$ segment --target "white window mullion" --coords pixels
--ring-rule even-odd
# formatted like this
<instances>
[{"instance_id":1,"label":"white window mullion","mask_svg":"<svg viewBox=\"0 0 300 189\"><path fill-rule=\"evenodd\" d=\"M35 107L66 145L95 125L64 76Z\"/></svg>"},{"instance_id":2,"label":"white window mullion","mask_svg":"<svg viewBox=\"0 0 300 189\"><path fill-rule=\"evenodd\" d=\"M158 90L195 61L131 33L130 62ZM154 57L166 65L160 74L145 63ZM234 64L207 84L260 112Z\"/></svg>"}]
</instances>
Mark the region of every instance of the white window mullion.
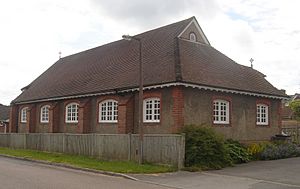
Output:
<instances>
[{"instance_id":1,"label":"white window mullion","mask_svg":"<svg viewBox=\"0 0 300 189\"><path fill-rule=\"evenodd\" d=\"M265 104L257 104L257 108L256 123L258 125L268 125L269 123L269 106Z\"/></svg>"},{"instance_id":2,"label":"white window mullion","mask_svg":"<svg viewBox=\"0 0 300 189\"><path fill-rule=\"evenodd\" d=\"M66 123L78 123L78 117L79 105L76 103L72 103L66 106Z\"/></svg>"},{"instance_id":3,"label":"white window mullion","mask_svg":"<svg viewBox=\"0 0 300 189\"><path fill-rule=\"evenodd\" d=\"M28 108L26 107L22 109L21 110L21 123L26 123L27 121L27 112Z\"/></svg>"},{"instance_id":4,"label":"white window mullion","mask_svg":"<svg viewBox=\"0 0 300 189\"><path fill-rule=\"evenodd\" d=\"M114 100L107 100L100 103L99 104L99 123L104 122L113 123L117 123L118 121L118 102Z\"/></svg>"},{"instance_id":5,"label":"white window mullion","mask_svg":"<svg viewBox=\"0 0 300 189\"><path fill-rule=\"evenodd\" d=\"M213 123L216 124L229 124L230 114L229 116L230 111L229 102L224 100L220 100L218 99L213 101Z\"/></svg>"},{"instance_id":6,"label":"white window mullion","mask_svg":"<svg viewBox=\"0 0 300 189\"><path fill-rule=\"evenodd\" d=\"M50 106L48 105L44 105L46 106L41 107L40 118L40 122L43 123L48 123L49 121L49 110Z\"/></svg>"},{"instance_id":7,"label":"white window mullion","mask_svg":"<svg viewBox=\"0 0 300 189\"><path fill-rule=\"evenodd\" d=\"M158 98L148 98L143 101L143 121L147 123L154 122L160 122L160 99Z\"/></svg>"}]
</instances>

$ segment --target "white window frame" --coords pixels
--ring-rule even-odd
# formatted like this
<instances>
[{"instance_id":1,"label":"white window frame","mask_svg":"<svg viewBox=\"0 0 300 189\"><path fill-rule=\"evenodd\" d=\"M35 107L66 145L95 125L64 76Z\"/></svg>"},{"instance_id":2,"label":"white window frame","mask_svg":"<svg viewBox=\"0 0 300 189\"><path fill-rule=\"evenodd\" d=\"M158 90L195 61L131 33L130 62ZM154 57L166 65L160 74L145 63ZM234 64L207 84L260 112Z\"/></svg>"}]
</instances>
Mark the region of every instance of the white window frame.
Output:
<instances>
[{"instance_id":1,"label":"white window frame","mask_svg":"<svg viewBox=\"0 0 300 189\"><path fill-rule=\"evenodd\" d=\"M49 111L50 105L45 105L41 107L40 112L40 122L43 123L49 123Z\"/></svg>"},{"instance_id":2,"label":"white window frame","mask_svg":"<svg viewBox=\"0 0 300 189\"><path fill-rule=\"evenodd\" d=\"M258 103L256 106L256 124L259 125L264 126L269 125L269 106L266 104Z\"/></svg>"},{"instance_id":3,"label":"white window frame","mask_svg":"<svg viewBox=\"0 0 300 189\"><path fill-rule=\"evenodd\" d=\"M112 99L108 99L108 100L103 101L99 103L99 109L98 122L101 123L117 123L118 121L118 101Z\"/></svg>"},{"instance_id":4,"label":"white window frame","mask_svg":"<svg viewBox=\"0 0 300 189\"><path fill-rule=\"evenodd\" d=\"M65 109L65 122L68 123L78 123L79 113L79 104L77 103L71 103L67 105ZM75 111L73 111L72 106L75 106ZM75 118L73 121L73 117ZM70 109L70 113L69 111Z\"/></svg>"},{"instance_id":5,"label":"white window frame","mask_svg":"<svg viewBox=\"0 0 300 189\"><path fill-rule=\"evenodd\" d=\"M148 98L143 100L143 122L148 123L156 123L160 122L160 108L161 104L160 102L160 98ZM158 101L158 105L157 103Z\"/></svg>"},{"instance_id":6,"label":"white window frame","mask_svg":"<svg viewBox=\"0 0 300 189\"><path fill-rule=\"evenodd\" d=\"M21 123L27 123L27 115L28 107L25 107L21 109L21 112L20 115L21 113L20 117L21 115L20 119Z\"/></svg>"},{"instance_id":7,"label":"white window frame","mask_svg":"<svg viewBox=\"0 0 300 189\"><path fill-rule=\"evenodd\" d=\"M215 99L214 101L213 99L213 123L216 124L230 124L230 102L226 100L219 99Z\"/></svg>"},{"instance_id":8,"label":"white window frame","mask_svg":"<svg viewBox=\"0 0 300 189\"><path fill-rule=\"evenodd\" d=\"M197 41L197 37L195 33L193 32L192 31L189 35L189 40L193 42L196 42Z\"/></svg>"}]
</instances>

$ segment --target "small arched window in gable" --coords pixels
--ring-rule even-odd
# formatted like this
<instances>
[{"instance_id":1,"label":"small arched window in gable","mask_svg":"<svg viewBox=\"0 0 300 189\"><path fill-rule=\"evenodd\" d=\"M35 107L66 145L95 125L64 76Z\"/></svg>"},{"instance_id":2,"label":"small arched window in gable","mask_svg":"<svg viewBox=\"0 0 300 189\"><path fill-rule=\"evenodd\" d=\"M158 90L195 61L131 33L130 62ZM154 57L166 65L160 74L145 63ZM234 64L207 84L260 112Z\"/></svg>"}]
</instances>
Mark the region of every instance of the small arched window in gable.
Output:
<instances>
[{"instance_id":1,"label":"small arched window in gable","mask_svg":"<svg viewBox=\"0 0 300 189\"><path fill-rule=\"evenodd\" d=\"M193 32L192 31L189 35L189 40L193 42L196 42L197 41L196 34Z\"/></svg>"}]
</instances>

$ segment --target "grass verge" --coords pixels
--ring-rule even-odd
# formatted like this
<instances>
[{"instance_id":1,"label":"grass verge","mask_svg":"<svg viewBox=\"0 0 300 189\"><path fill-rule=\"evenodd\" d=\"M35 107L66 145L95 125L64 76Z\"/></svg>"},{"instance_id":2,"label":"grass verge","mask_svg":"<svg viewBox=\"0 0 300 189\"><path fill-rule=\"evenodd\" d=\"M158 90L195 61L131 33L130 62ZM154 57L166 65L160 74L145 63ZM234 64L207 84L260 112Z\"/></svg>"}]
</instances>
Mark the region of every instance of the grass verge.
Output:
<instances>
[{"instance_id":1,"label":"grass verge","mask_svg":"<svg viewBox=\"0 0 300 189\"><path fill-rule=\"evenodd\" d=\"M31 150L15 149L4 148L0 148L0 154L8 155L18 157L22 157L27 159L36 160L41 160L54 163L59 163L81 168L86 168L104 171L107 171L121 173L159 173L176 171L175 167L160 165L147 164L139 165L138 163L127 161L105 161L90 157L84 156L70 155L58 153L54 153Z\"/></svg>"}]
</instances>

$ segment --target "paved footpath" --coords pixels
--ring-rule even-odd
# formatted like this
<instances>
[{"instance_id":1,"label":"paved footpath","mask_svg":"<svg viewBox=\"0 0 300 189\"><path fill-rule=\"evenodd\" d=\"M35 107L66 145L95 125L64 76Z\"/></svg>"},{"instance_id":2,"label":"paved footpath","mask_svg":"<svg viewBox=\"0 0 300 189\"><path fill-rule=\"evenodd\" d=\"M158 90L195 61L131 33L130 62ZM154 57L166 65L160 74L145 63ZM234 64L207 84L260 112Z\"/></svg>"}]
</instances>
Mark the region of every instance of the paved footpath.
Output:
<instances>
[{"instance_id":1,"label":"paved footpath","mask_svg":"<svg viewBox=\"0 0 300 189\"><path fill-rule=\"evenodd\" d=\"M168 187L190 189L224 189L289 189L300 188L300 158L290 158L288 159L269 161L260 161L243 164L237 166L215 171L197 172L183 172L161 174L145 175L131 175L146 182L160 184Z\"/></svg>"}]
</instances>

